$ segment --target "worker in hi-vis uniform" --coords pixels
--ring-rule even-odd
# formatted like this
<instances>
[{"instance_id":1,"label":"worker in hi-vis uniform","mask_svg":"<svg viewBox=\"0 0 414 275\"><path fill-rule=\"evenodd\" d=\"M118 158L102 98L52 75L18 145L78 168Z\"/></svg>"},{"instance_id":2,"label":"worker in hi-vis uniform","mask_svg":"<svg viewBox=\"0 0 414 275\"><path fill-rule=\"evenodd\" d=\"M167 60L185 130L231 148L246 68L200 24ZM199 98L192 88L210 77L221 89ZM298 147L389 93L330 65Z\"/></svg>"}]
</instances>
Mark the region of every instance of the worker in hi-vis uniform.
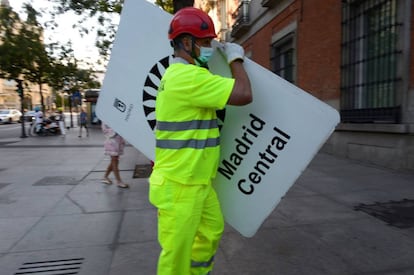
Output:
<instances>
[{"instance_id":1,"label":"worker in hi-vis uniform","mask_svg":"<svg viewBox=\"0 0 414 275\"><path fill-rule=\"evenodd\" d=\"M234 78L228 78L210 73L207 67L207 63L214 50L210 44L216 36L214 25L210 17L204 11L188 6L178 11L171 21L168 35L174 50L174 61L166 70L162 78L156 100L156 135L155 163L150 179L149 199L152 204L158 208L158 239L162 250L158 259L157 275L209 274L213 266L213 262L224 228L224 220L216 193L212 186L212 181L215 177L219 162L220 146L220 135L217 121L216 110L222 109L227 105L247 105L253 100L250 82L243 65L244 51L242 47L233 43L220 44L220 49L227 59Z\"/></svg>"}]
</instances>

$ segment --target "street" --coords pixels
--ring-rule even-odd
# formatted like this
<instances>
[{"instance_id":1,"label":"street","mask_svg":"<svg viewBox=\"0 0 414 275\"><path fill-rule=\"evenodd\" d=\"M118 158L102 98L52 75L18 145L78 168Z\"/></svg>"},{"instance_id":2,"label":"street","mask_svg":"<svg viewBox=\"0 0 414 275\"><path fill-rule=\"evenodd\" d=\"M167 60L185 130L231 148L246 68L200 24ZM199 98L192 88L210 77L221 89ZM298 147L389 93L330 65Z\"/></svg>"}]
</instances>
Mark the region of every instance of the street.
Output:
<instances>
[{"instance_id":1,"label":"street","mask_svg":"<svg viewBox=\"0 0 414 275\"><path fill-rule=\"evenodd\" d=\"M6 139L20 137L22 132L22 127L20 123L14 123L12 124L0 124L0 140L2 139ZM26 134L28 134L28 131L30 127L30 123L26 122L25 121L26 130Z\"/></svg>"},{"instance_id":2,"label":"street","mask_svg":"<svg viewBox=\"0 0 414 275\"><path fill-rule=\"evenodd\" d=\"M7 139L20 138L22 135L22 128L21 123L14 123L10 124L0 124L0 142L1 144L1 140ZM71 115L68 111L64 113L65 117L65 123L66 127L71 127L69 126L73 125L73 127L77 127L78 123L78 115L76 112L72 112L72 125L71 122ZM24 122L25 128L25 133L29 138L30 134L29 132L30 130L30 122L26 121Z\"/></svg>"}]
</instances>

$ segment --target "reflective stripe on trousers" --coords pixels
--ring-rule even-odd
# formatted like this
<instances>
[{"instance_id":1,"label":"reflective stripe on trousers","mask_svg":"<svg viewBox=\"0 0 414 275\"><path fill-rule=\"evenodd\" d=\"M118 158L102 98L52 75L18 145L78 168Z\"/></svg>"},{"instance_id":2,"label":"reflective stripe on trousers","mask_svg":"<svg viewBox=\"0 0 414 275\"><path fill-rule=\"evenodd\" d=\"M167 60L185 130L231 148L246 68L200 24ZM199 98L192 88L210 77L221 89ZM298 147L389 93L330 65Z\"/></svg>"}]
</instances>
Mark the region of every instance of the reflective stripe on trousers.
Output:
<instances>
[{"instance_id":1,"label":"reflective stripe on trousers","mask_svg":"<svg viewBox=\"0 0 414 275\"><path fill-rule=\"evenodd\" d=\"M190 274L201 274L210 275L211 273L212 265L214 261L214 256L212 256L209 261L205 262L201 262L193 261L191 262L191 266L192 270L197 270L197 268L199 272L193 272ZM208 269L210 270L206 273L203 273L203 271L201 269L201 268Z\"/></svg>"},{"instance_id":2,"label":"reflective stripe on trousers","mask_svg":"<svg viewBox=\"0 0 414 275\"><path fill-rule=\"evenodd\" d=\"M214 257L215 256L211 257L209 261L205 262L200 262L192 261L191 263L191 267L208 267L213 263Z\"/></svg>"}]
</instances>

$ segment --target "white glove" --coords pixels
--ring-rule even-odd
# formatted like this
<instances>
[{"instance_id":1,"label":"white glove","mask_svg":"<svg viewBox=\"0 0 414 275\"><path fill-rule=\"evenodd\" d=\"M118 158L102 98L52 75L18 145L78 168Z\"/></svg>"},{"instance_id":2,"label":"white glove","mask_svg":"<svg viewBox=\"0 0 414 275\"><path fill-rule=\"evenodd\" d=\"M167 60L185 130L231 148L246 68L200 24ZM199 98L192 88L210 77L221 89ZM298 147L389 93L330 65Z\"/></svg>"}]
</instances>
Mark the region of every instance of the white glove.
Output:
<instances>
[{"instance_id":1,"label":"white glove","mask_svg":"<svg viewBox=\"0 0 414 275\"><path fill-rule=\"evenodd\" d=\"M224 54L226 55L228 64L236 60L244 60L244 48L239 45L235 43L228 43L228 42L224 44Z\"/></svg>"}]
</instances>

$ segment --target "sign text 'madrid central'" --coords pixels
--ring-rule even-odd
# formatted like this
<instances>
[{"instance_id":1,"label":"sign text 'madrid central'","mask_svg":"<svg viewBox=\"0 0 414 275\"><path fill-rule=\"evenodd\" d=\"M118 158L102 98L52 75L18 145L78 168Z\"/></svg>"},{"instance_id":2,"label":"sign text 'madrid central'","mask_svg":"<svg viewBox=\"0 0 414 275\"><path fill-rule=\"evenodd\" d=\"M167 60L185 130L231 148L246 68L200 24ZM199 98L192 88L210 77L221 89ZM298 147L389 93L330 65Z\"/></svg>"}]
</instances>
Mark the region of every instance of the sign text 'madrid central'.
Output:
<instances>
[{"instance_id":1,"label":"sign text 'madrid central'","mask_svg":"<svg viewBox=\"0 0 414 275\"><path fill-rule=\"evenodd\" d=\"M262 178L275 162L275 161L278 156L280 151L284 150L291 137L287 133L274 126L272 130L274 134L271 138L265 149L258 153L259 158L247 176L247 178L240 179L237 184L239 190L246 195L252 195L255 189L254 184L259 184L262 180ZM241 164L261 132L264 128L266 122L253 114L249 114L251 119L249 127L243 125L242 128L244 130L242 136L234 139L235 143L234 151L231 153L227 159L223 159L218 169L219 173L229 180L231 180L236 171Z\"/></svg>"}]
</instances>

